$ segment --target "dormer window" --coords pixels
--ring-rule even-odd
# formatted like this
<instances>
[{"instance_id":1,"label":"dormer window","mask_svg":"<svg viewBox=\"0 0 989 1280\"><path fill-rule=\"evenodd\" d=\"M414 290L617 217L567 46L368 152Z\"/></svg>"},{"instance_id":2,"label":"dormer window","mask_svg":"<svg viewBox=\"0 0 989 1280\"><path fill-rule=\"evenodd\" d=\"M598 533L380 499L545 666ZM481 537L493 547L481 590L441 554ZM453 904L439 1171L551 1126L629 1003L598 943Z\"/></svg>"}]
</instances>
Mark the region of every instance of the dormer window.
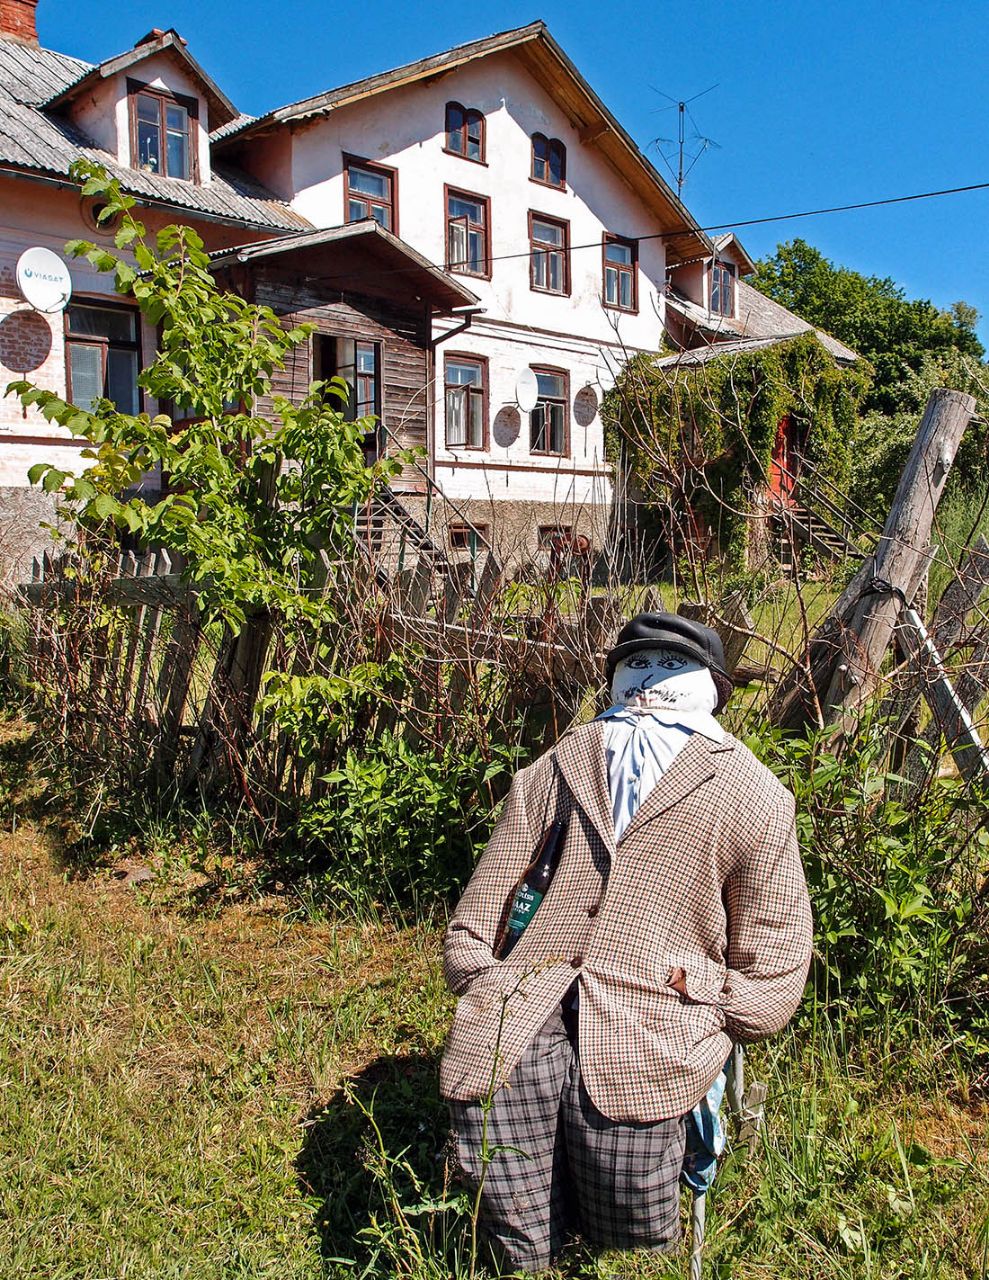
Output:
<instances>
[{"instance_id":1,"label":"dormer window","mask_svg":"<svg viewBox=\"0 0 989 1280\"><path fill-rule=\"evenodd\" d=\"M456 102L446 104L445 125L446 142L445 149L449 152L481 163L485 162L485 123L483 114L478 109L469 109Z\"/></svg>"},{"instance_id":2,"label":"dormer window","mask_svg":"<svg viewBox=\"0 0 989 1280\"><path fill-rule=\"evenodd\" d=\"M710 310L713 314L729 317L734 315L734 279L735 269L734 265L716 260L712 263L711 274L711 285Z\"/></svg>"},{"instance_id":3,"label":"dormer window","mask_svg":"<svg viewBox=\"0 0 989 1280\"><path fill-rule=\"evenodd\" d=\"M195 151L192 123L198 116L197 105L194 99L182 98L130 82L129 87L132 167L164 177L192 180L196 178Z\"/></svg>"},{"instance_id":4,"label":"dormer window","mask_svg":"<svg viewBox=\"0 0 989 1280\"><path fill-rule=\"evenodd\" d=\"M532 180L563 189L566 184L566 148L560 140L555 138L548 138L543 134L538 132L532 135L532 153L531 176Z\"/></svg>"}]
</instances>

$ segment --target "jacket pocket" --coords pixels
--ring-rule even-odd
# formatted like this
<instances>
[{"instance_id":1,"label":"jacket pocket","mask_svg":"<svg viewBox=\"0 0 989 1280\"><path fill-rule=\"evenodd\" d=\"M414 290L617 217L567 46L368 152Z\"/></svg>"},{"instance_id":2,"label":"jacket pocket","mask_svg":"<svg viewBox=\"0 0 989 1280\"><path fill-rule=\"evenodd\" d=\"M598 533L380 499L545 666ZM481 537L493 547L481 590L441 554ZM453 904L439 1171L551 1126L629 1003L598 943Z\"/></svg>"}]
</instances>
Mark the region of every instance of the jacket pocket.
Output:
<instances>
[{"instance_id":1,"label":"jacket pocket","mask_svg":"<svg viewBox=\"0 0 989 1280\"><path fill-rule=\"evenodd\" d=\"M676 991L682 1004L711 1006L719 1010L724 998L724 987L727 975L726 967L713 962L695 961L690 963L679 965L674 963L671 967L667 982L669 986L677 969L683 970L686 994Z\"/></svg>"}]
</instances>

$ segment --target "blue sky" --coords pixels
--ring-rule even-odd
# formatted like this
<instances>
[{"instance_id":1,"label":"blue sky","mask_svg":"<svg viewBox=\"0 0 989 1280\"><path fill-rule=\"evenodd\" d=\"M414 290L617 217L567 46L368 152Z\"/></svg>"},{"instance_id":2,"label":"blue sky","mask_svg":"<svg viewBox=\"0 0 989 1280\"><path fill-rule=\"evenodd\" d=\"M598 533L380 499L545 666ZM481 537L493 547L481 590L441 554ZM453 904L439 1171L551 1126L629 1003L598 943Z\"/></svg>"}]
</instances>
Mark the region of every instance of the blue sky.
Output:
<instances>
[{"instance_id":1,"label":"blue sky","mask_svg":"<svg viewBox=\"0 0 989 1280\"><path fill-rule=\"evenodd\" d=\"M125 49L153 26L176 28L188 39L190 50L241 110L254 113L539 17L639 144L663 168L651 139L675 134L677 115L660 93L687 99L717 83L718 87L689 105L699 131L719 144L702 156L685 185L684 201L703 225L989 181L989 4L984 0L897 0L757 0L756 4L614 0L606 7L588 0L506 0L498 6L356 0L214 0L209 6L198 0L39 0L38 25L42 44L94 62ZM979 244L989 213L989 190L899 206L744 228L739 237L754 258L766 254L781 240L800 235L838 263L871 274L891 277L913 297L928 297L942 308L964 298L981 312L980 337L989 348L989 273Z\"/></svg>"}]
</instances>

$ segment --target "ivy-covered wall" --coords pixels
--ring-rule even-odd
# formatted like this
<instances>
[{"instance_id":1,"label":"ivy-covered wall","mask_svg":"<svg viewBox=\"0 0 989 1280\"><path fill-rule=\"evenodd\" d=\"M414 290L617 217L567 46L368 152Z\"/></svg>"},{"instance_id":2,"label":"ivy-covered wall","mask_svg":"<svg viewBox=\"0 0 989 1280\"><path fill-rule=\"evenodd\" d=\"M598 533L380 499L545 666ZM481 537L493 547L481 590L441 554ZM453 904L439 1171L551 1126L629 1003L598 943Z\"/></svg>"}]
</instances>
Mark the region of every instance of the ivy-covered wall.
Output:
<instances>
[{"instance_id":1,"label":"ivy-covered wall","mask_svg":"<svg viewBox=\"0 0 989 1280\"><path fill-rule=\"evenodd\" d=\"M871 368L864 360L849 368L839 366L812 332L761 349L728 353L695 367L658 368L655 356L637 356L628 362L603 407L610 460L627 471L648 502L667 511L686 498L697 517L714 531L722 555L739 567L745 566L749 520L759 494L767 488L773 448L780 422L788 415L805 439L803 452L809 464L826 474L833 485L843 488L850 474L852 441L859 408L870 384Z\"/></svg>"}]
</instances>

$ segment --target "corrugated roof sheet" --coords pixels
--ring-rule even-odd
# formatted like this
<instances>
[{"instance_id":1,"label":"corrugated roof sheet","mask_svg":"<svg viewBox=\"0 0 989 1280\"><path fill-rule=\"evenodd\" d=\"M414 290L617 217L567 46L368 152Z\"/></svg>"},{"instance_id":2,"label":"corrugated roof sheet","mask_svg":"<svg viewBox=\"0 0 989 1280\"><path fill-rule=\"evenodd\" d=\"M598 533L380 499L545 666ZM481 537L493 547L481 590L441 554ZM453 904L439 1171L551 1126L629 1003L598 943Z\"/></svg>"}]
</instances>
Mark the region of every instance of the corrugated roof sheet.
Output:
<instances>
[{"instance_id":1,"label":"corrugated roof sheet","mask_svg":"<svg viewBox=\"0 0 989 1280\"><path fill-rule=\"evenodd\" d=\"M744 281L739 281L737 285L738 295L738 315L745 335L752 337L789 336L814 329L823 346L838 360L853 362L860 358L857 353L824 331L817 328L785 307L766 296Z\"/></svg>"},{"instance_id":2,"label":"corrugated roof sheet","mask_svg":"<svg viewBox=\"0 0 989 1280\"><path fill-rule=\"evenodd\" d=\"M693 367L705 364L711 360L742 352L767 348L785 340L785 336L757 339L747 338L716 342L702 347L690 349L660 358L655 363L656 368L670 368Z\"/></svg>"},{"instance_id":3,"label":"corrugated roof sheet","mask_svg":"<svg viewBox=\"0 0 989 1280\"><path fill-rule=\"evenodd\" d=\"M384 260L402 264L395 268L426 297L430 297L451 309L455 307L469 307L479 302L478 296L464 284L372 219L368 218L359 221L214 251L210 256L217 267L294 255L300 252L311 253L320 249L341 249L352 256L354 244L365 245ZM347 284L345 275L339 283Z\"/></svg>"},{"instance_id":4,"label":"corrugated roof sheet","mask_svg":"<svg viewBox=\"0 0 989 1280\"><path fill-rule=\"evenodd\" d=\"M247 114L241 113L232 120L212 131L210 135L210 143L216 143L228 136L241 130L254 123L257 117Z\"/></svg>"},{"instance_id":5,"label":"corrugated roof sheet","mask_svg":"<svg viewBox=\"0 0 989 1280\"><path fill-rule=\"evenodd\" d=\"M235 134L255 123L262 125L298 119L328 111L341 102L369 95L379 89L388 87L413 75L419 77L486 54L521 43L544 31L546 25L539 20L524 27L512 29L462 44L433 55L325 91L272 110L254 120L246 119L237 127L232 121L224 136Z\"/></svg>"},{"instance_id":6,"label":"corrugated roof sheet","mask_svg":"<svg viewBox=\"0 0 989 1280\"><path fill-rule=\"evenodd\" d=\"M227 165L212 166L212 181L205 185L160 176L119 165L114 155L94 145L92 140L58 114L45 112L34 104L52 97L87 72L88 64L51 51L0 38L0 168L9 168L66 178L72 161L85 157L102 164L126 192L146 200L252 226L282 230L310 229L311 224L247 175Z\"/></svg>"},{"instance_id":7,"label":"corrugated roof sheet","mask_svg":"<svg viewBox=\"0 0 989 1280\"><path fill-rule=\"evenodd\" d=\"M91 69L90 63L18 41L0 38L0 88L19 102L32 105L46 101L79 79Z\"/></svg>"}]
</instances>

